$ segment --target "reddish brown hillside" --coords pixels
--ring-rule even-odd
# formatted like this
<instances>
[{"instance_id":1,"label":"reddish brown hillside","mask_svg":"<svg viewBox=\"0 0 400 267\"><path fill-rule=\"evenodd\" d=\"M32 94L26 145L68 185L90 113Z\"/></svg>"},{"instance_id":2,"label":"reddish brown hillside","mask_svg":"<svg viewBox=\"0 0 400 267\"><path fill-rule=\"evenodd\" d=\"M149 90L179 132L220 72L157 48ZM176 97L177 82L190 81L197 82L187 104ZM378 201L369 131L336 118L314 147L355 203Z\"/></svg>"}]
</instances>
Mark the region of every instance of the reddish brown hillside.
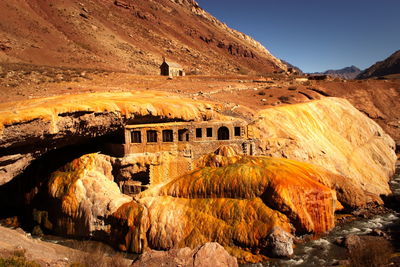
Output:
<instances>
[{"instance_id":1,"label":"reddish brown hillside","mask_svg":"<svg viewBox=\"0 0 400 267\"><path fill-rule=\"evenodd\" d=\"M287 68L279 60L274 57L260 44L244 34L231 29L200 8L196 2L190 0L55 0L12 0L8 1L0 1L0 30L0 62L70 67L97 68L133 72L137 74L157 74L159 65L163 56L184 66L187 72L226 74L231 73L264 73Z\"/></svg>"},{"instance_id":2,"label":"reddish brown hillside","mask_svg":"<svg viewBox=\"0 0 400 267\"><path fill-rule=\"evenodd\" d=\"M389 57L386 59L382 61L380 61L376 63L361 73L359 74L357 78L362 79L389 75L394 74L400 74L400 50L398 50Z\"/></svg>"}]
</instances>

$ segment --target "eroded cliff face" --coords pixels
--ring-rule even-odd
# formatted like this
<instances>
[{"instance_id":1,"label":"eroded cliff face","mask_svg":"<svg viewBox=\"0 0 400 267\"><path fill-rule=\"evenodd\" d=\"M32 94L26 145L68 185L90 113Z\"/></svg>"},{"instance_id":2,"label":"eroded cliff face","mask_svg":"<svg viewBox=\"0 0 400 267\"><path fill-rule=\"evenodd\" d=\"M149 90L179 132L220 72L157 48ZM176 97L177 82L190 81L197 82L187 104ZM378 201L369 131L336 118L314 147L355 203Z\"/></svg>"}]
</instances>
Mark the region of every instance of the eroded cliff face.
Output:
<instances>
[{"instance_id":1,"label":"eroded cliff face","mask_svg":"<svg viewBox=\"0 0 400 267\"><path fill-rule=\"evenodd\" d=\"M147 164L154 165L161 164L158 157L128 157L120 159L98 154L85 155L67 163L49 176L40 177L38 182L29 175L20 176L31 161L60 148L111 133L122 128L125 123L180 121L199 121L212 119L229 120L234 118L221 115L222 109L216 104L179 98L173 95L147 91L126 93L98 93L46 98L0 105L0 147L2 154L0 168L1 192L8 192L6 186L18 179L16 185L30 184L29 190L30 208L35 208L35 195L45 187L51 207L34 209L34 220L43 227L57 233L75 236L90 236L112 243L123 251L139 252L147 247L159 249L188 246L192 248L210 241L216 241L223 245L233 254L246 261L260 261L266 252L273 250L267 240L271 232L278 228L293 234L306 233L322 233L334 228L334 211L343 207L352 208L374 201L380 202L379 194L389 194L388 180L394 169L395 157L393 140L385 134L379 126L342 99L328 98L304 104L285 106L263 110L249 127L249 136L258 139L255 153L277 157L249 156L238 155L233 147L222 147L214 154L206 155L195 163L197 169L180 177L161 180L133 199L121 193L115 181L117 168L122 180L128 179L131 171L139 170ZM168 164L174 164L169 158Z\"/></svg>"},{"instance_id":2,"label":"eroded cliff face","mask_svg":"<svg viewBox=\"0 0 400 267\"><path fill-rule=\"evenodd\" d=\"M57 233L70 236L91 237L106 241L124 251L140 252L147 247L162 250L187 246L193 248L208 242L215 241L226 247L233 254L243 260L256 261L263 259L263 255L273 248L266 241L273 229L279 228L289 233L322 233L334 228L334 210L341 205L337 202L335 191L317 182L314 176L326 176L335 175L328 172L319 173L312 165L284 159L276 159L235 155L224 162L232 162L220 167L212 167L213 156L209 157L208 166L167 182L162 185L155 185L138 195L135 200L121 193L111 175L113 158L99 154L87 154L67 164L51 175L48 184L48 210L36 211L36 217L46 214L45 219L36 221L43 227Z\"/></svg>"},{"instance_id":3,"label":"eroded cliff face","mask_svg":"<svg viewBox=\"0 0 400 267\"><path fill-rule=\"evenodd\" d=\"M260 148L265 155L276 157L282 157L311 163L322 167L345 178L339 178L334 181L319 181L332 188L340 187L349 199L353 198L352 206L363 205L367 201L379 201L379 195L386 195L390 193L388 182L393 173L396 160L395 149L395 143L391 137L384 133L380 126L356 109L346 100L338 98L324 98L324 99L303 104L290 105L267 109L259 112L258 118L251 127L253 134L261 140Z\"/></svg>"},{"instance_id":4,"label":"eroded cliff face","mask_svg":"<svg viewBox=\"0 0 400 267\"><path fill-rule=\"evenodd\" d=\"M100 93L50 97L46 98L0 104L0 162L5 163L0 165L0 185L4 184L23 172L29 164L49 150L56 149L68 145L80 143L97 137L106 135L123 129L123 125L129 122L141 123L151 121L155 122L176 121L196 121L223 118L221 114L215 111L221 108L216 104L186 99L166 93L146 91L136 91L120 93Z\"/></svg>"}]
</instances>

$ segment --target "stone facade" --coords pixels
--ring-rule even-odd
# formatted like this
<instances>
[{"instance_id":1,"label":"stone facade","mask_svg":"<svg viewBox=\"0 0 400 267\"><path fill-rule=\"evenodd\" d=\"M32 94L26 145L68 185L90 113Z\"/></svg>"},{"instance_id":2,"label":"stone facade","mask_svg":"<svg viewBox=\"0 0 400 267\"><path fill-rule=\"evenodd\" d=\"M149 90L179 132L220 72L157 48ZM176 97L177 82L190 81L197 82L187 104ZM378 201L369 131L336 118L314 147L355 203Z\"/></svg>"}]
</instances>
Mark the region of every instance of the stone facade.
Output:
<instances>
[{"instance_id":1,"label":"stone facade","mask_svg":"<svg viewBox=\"0 0 400 267\"><path fill-rule=\"evenodd\" d=\"M175 77L176 76L185 76L185 72L182 67L182 66L176 63L172 62L165 61L165 58L160 66L160 75L165 76Z\"/></svg>"},{"instance_id":2,"label":"stone facade","mask_svg":"<svg viewBox=\"0 0 400 267\"><path fill-rule=\"evenodd\" d=\"M147 162L146 167L148 171L134 174L131 179L136 182L125 182L120 188L124 188L126 183L127 190L122 190L129 194L133 194L145 189L146 181L150 185L158 184L180 176L194 169L197 160L207 154L214 152L222 146L228 145L234 148L239 154L254 155L254 141L248 138L247 124L241 121L209 121L207 122L179 122L129 125L125 126L125 144L121 145L120 152L125 158L141 158L141 162ZM149 159L156 157L160 160L155 162L150 160L142 160L147 158ZM135 183L140 180L142 184Z\"/></svg>"}]
</instances>

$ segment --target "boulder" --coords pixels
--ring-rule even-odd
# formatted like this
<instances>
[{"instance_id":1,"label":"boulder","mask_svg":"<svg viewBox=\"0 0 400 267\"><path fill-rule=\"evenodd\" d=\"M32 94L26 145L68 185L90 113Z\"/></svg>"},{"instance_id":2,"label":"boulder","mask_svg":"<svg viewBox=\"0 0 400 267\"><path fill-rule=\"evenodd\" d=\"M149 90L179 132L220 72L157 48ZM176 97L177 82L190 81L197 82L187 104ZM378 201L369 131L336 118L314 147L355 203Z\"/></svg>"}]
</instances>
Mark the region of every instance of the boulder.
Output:
<instances>
[{"instance_id":1,"label":"boulder","mask_svg":"<svg viewBox=\"0 0 400 267\"><path fill-rule=\"evenodd\" d=\"M173 249L166 251L160 251L150 250L143 253L137 261L132 264L133 267L138 266L158 267L160 266L173 267L177 266L194 267L238 267L237 259L229 254L221 245L215 242L207 243L194 249L191 249L187 247L178 249Z\"/></svg>"},{"instance_id":2,"label":"boulder","mask_svg":"<svg viewBox=\"0 0 400 267\"><path fill-rule=\"evenodd\" d=\"M76 159L62 167L52 174L48 183L49 205L49 210L50 215L47 219L52 223L43 225L45 228L52 227L52 231L65 235L79 236L88 237L103 232L109 232L109 225L105 223L105 219L109 217L119 209L124 204L131 202L132 198L121 193L117 184L113 181L112 168L107 156L96 154L89 154Z\"/></svg>"},{"instance_id":3,"label":"boulder","mask_svg":"<svg viewBox=\"0 0 400 267\"><path fill-rule=\"evenodd\" d=\"M288 257L293 255L293 236L282 229L282 228L278 227L274 227L271 231L267 238L267 242L270 254L276 257Z\"/></svg>"}]
</instances>

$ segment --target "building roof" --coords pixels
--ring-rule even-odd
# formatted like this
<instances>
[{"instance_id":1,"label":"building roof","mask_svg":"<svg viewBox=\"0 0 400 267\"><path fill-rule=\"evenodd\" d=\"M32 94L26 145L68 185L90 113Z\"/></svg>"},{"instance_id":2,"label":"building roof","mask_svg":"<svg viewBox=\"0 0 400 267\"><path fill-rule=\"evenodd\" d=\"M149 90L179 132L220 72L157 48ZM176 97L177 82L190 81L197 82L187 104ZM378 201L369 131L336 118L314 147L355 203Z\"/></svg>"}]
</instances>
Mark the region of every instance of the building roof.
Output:
<instances>
[{"instance_id":1,"label":"building roof","mask_svg":"<svg viewBox=\"0 0 400 267\"><path fill-rule=\"evenodd\" d=\"M177 68L181 68L183 67L179 64L174 62L167 61L162 62L165 63L170 67Z\"/></svg>"}]
</instances>

